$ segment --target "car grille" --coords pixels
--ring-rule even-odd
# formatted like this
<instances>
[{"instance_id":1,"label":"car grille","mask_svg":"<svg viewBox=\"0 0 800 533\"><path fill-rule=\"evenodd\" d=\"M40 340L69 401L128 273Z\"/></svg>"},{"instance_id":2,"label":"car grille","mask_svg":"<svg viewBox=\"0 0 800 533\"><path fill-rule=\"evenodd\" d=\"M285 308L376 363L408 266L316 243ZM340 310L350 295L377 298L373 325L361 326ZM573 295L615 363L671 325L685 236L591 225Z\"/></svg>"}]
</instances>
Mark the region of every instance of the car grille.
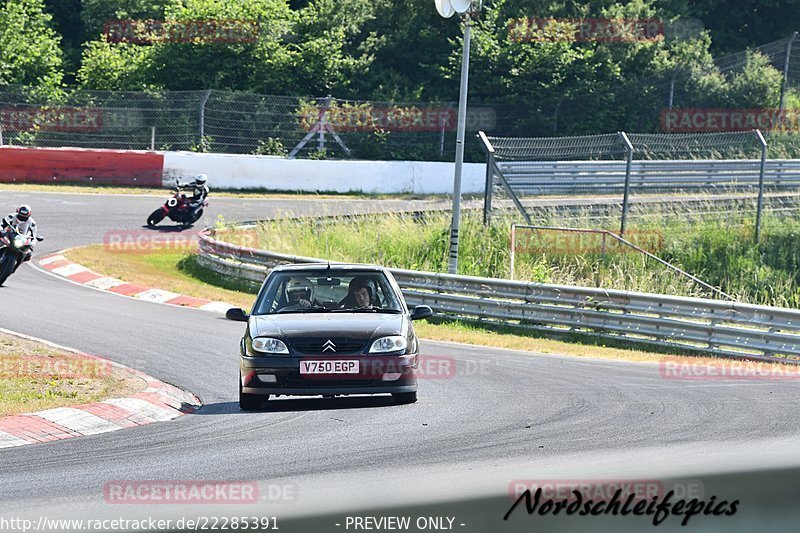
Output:
<instances>
[{"instance_id":1,"label":"car grille","mask_svg":"<svg viewBox=\"0 0 800 533\"><path fill-rule=\"evenodd\" d=\"M293 372L286 375L282 383L288 387L302 387L306 388L325 387L350 387L369 386L381 383L379 380L367 379L354 379L350 378L344 379L321 379L317 377L302 377L298 372Z\"/></svg>"},{"instance_id":2,"label":"car grille","mask_svg":"<svg viewBox=\"0 0 800 533\"><path fill-rule=\"evenodd\" d=\"M321 339L313 339L293 341L292 345L297 352L305 354L327 355L361 353L366 343L362 340L357 340L337 338L323 338ZM325 350L325 345L330 340L335 346L335 352L330 349Z\"/></svg>"}]
</instances>

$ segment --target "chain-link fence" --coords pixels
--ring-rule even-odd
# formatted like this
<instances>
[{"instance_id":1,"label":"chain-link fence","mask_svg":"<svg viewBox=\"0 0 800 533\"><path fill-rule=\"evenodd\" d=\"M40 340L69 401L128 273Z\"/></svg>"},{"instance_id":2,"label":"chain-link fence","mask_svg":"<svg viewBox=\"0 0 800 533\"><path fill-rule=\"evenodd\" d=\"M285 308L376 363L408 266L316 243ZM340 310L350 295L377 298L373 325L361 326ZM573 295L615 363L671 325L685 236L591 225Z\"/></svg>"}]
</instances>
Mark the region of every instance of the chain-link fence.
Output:
<instances>
[{"instance_id":1,"label":"chain-link fence","mask_svg":"<svg viewBox=\"0 0 800 533\"><path fill-rule=\"evenodd\" d=\"M373 159L451 160L455 149L457 103L373 102L324 98L307 98L218 91L109 92L75 90L56 99L44 99L34 92L18 87L3 87L0 91L0 125L3 144L47 147L68 146L90 148L185 150L227 153ZM470 106L468 113L468 131L493 130L498 122L494 106ZM478 142L472 140L471 160L481 158Z\"/></svg>"},{"instance_id":2,"label":"chain-link fence","mask_svg":"<svg viewBox=\"0 0 800 533\"><path fill-rule=\"evenodd\" d=\"M376 102L319 97L278 96L214 90L188 91L92 91L73 88L46 95L23 87L5 86L0 87L0 143L28 146L67 146L93 148L188 150L246 154L286 155L301 157L452 161L455 150L457 102ZM592 134L599 131L684 132L716 132L757 129L767 132L774 157L798 157L800 150L800 41L794 35L750 50L726 56L703 68L679 66L656 75L579 94L566 94L553 101L531 98L518 103L476 102L471 98L467 113L466 161L480 161L484 156L475 135L482 130L495 136L536 137ZM725 84L738 84L740 101L755 86L774 95L776 109L733 109L724 102L731 94L713 88ZM748 78L757 52L775 69L770 80ZM579 150L589 150L578 142Z\"/></svg>"},{"instance_id":3,"label":"chain-link fence","mask_svg":"<svg viewBox=\"0 0 800 533\"><path fill-rule=\"evenodd\" d=\"M761 79L756 83L770 85L757 90L776 95L771 110L797 107L797 103L788 97L800 86L800 43L794 34L782 39L717 59L711 65L688 67L679 64L670 70L596 91L563 95L557 101L542 103L542 112L537 116L527 117L528 131L537 131L544 135L577 135L595 133L590 129L601 123L608 131L621 130L671 133L685 131L702 132L744 130L758 128L765 130L771 127L759 121L758 115L720 119L716 123L706 120L699 124L690 120L699 116L705 119L708 111L718 112L723 109L755 107L746 102L752 98L748 93L754 82L748 69L755 69L759 55L780 74L773 79ZM791 119L797 132L797 118L795 113ZM757 122L748 125L748 120Z\"/></svg>"},{"instance_id":4,"label":"chain-link fence","mask_svg":"<svg viewBox=\"0 0 800 533\"><path fill-rule=\"evenodd\" d=\"M713 134L627 134L623 132L607 135L553 138L509 138L481 136L487 153L487 186L484 209L484 220L488 225L493 210L510 202L527 223L573 225L619 230L622 235L630 224L656 227L673 219L717 219L740 223L751 218L757 239L762 216L766 212L780 214L796 210L800 199L796 191L800 181L800 160L768 159L769 145L759 130ZM560 200L557 215L544 196L568 196L568 200Z\"/></svg>"}]
</instances>

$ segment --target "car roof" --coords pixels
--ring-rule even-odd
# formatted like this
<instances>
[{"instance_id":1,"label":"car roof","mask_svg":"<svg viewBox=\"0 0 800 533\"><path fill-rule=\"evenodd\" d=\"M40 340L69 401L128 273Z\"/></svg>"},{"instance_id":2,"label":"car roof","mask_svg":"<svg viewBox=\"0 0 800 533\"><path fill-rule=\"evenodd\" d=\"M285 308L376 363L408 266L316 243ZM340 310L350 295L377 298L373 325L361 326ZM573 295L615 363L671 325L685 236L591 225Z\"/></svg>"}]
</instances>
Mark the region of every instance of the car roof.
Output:
<instances>
[{"instance_id":1,"label":"car roof","mask_svg":"<svg viewBox=\"0 0 800 533\"><path fill-rule=\"evenodd\" d=\"M327 269L329 266L331 270L345 270L362 271L385 272L385 268L377 265L363 264L327 263L296 263L294 264L289 264L276 266L272 271L301 271Z\"/></svg>"}]
</instances>

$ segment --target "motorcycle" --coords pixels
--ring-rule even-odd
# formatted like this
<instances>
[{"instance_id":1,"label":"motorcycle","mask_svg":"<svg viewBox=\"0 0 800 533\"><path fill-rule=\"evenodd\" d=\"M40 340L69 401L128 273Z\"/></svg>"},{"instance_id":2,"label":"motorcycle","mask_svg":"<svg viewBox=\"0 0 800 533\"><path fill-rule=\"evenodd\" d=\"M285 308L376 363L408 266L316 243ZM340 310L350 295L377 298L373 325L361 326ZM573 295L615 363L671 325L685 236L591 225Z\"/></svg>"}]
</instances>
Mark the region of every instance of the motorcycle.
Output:
<instances>
[{"instance_id":1,"label":"motorcycle","mask_svg":"<svg viewBox=\"0 0 800 533\"><path fill-rule=\"evenodd\" d=\"M21 234L10 226L0 231L0 287L23 261L26 255L33 250L33 237L28 234ZM36 241L43 241L45 237L37 236Z\"/></svg>"},{"instance_id":2,"label":"motorcycle","mask_svg":"<svg viewBox=\"0 0 800 533\"><path fill-rule=\"evenodd\" d=\"M183 194L179 183L175 189L175 194L165 202L162 206L151 213L147 219L147 225L153 227L167 217L185 227L189 227L202 217L204 209L208 204L207 199L201 204L192 208L190 199Z\"/></svg>"}]
</instances>

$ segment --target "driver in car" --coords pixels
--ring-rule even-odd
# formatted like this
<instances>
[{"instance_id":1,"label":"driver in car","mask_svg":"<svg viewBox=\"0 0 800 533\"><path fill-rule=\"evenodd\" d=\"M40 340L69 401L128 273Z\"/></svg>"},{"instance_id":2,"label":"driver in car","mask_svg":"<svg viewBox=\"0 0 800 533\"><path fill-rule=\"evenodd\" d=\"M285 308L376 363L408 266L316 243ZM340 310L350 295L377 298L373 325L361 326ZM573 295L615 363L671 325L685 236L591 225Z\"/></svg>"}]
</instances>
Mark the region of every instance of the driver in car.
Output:
<instances>
[{"instance_id":1,"label":"driver in car","mask_svg":"<svg viewBox=\"0 0 800 533\"><path fill-rule=\"evenodd\" d=\"M301 277L295 277L290 279L287 283L285 291L286 301L284 308L291 307L309 308L322 305L313 298L313 286L307 278Z\"/></svg>"}]
</instances>

